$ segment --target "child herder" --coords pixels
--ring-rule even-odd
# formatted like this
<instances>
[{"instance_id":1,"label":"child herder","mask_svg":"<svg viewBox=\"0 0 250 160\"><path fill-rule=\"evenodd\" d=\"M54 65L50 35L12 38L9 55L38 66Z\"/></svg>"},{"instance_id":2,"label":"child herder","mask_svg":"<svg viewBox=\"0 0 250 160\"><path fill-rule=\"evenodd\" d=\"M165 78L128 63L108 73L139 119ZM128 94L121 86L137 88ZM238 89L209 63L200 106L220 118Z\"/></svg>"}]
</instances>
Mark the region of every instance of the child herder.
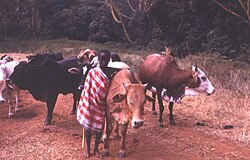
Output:
<instances>
[{"instance_id":1,"label":"child herder","mask_svg":"<svg viewBox=\"0 0 250 160\"><path fill-rule=\"evenodd\" d=\"M110 60L110 52L107 50L100 50L98 53L99 66L93 68L88 72L81 95L77 112L77 119L79 123L83 126L84 130L84 135L86 142L84 157L86 158L90 157L90 144L93 131L95 134L95 144L93 152L96 157L102 157L102 155L99 151L98 148L104 126L105 118L106 97L109 87L111 76L115 70L108 67L108 64Z\"/></svg>"}]
</instances>

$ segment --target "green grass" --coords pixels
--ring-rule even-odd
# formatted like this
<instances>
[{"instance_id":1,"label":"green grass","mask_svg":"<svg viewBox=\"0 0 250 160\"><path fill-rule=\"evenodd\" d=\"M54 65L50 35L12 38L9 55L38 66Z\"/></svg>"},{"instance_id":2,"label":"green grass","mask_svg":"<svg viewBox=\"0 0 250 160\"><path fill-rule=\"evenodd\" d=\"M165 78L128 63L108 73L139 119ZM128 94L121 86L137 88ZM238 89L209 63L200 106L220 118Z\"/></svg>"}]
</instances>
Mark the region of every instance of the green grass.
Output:
<instances>
[{"instance_id":1,"label":"green grass","mask_svg":"<svg viewBox=\"0 0 250 160\"><path fill-rule=\"evenodd\" d=\"M100 44L89 42L72 40L64 39L60 39L56 40L31 40L27 41L9 40L2 42L0 42L0 53L34 53L54 51L55 52L60 52L64 54L64 55L71 54L76 54L82 49L90 48L96 50L104 49L108 49L112 52L123 53L134 54L135 50L137 53L135 54L141 54L144 52L141 52L137 49L135 49L128 44L124 43L118 43L108 42L104 44Z\"/></svg>"}]
</instances>

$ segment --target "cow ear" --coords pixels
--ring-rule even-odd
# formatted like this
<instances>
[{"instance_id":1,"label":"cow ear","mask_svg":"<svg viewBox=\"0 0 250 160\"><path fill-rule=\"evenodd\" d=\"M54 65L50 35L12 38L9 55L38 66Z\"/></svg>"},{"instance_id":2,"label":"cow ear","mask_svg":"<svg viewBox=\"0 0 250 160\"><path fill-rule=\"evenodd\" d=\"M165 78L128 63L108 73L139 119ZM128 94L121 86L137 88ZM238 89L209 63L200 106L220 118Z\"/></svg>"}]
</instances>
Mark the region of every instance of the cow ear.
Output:
<instances>
[{"instance_id":1,"label":"cow ear","mask_svg":"<svg viewBox=\"0 0 250 160\"><path fill-rule=\"evenodd\" d=\"M79 73L79 69L75 67L71 67L73 68L68 69L68 72L74 74L78 74Z\"/></svg>"},{"instance_id":2,"label":"cow ear","mask_svg":"<svg viewBox=\"0 0 250 160\"><path fill-rule=\"evenodd\" d=\"M198 80L198 73L196 72L193 73L193 77L195 84Z\"/></svg>"},{"instance_id":3,"label":"cow ear","mask_svg":"<svg viewBox=\"0 0 250 160\"><path fill-rule=\"evenodd\" d=\"M118 103L125 99L126 98L126 94L117 94L112 98L113 102L114 103Z\"/></svg>"},{"instance_id":4,"label":"cow ear","mask_svg":"<svg viewBox=\"0 0 250 160\"><path fill-rule=\"evenodd\" d=\"M193 72L194 70L194 75L193 75L195 82L196 83L198 79L198 73L199 75L198 71L199 72L197 65L193 65L192 68Z\"/></svg>"},{"instance_id":5,"label":"cow ear","mask_svg":"<svg viewBox=\"0 0 250 160\"><path fill-rule=\"evenodd\" d=\"M127 84L123 83L124 88L127 90L129 85L129 83L125 83Z\"/></svg>"},{"instance_id":6,"label":"cow ear","mask_svg":"<svg viewBox=\"0 0 250 160\"><path fill-rule=\"evenodd\" d=\"M198 72L198 68L197 65L193 65L192 68L193 71Z\"/></svg>"},{"instance_id":7,"label":"cow ear","mask_svg":"<svg viewBox=\"0 0 250 160\"><path fill-rule=\"evenodd\" d=\"M155 102L155 99L150 96L146 94L146 99L150 102Z\"/></svg>"},{"instance_id":8,"label":"cow ear","mask_svg":"<svg viewBox=\"0 0 250 160\"><path fill-rule=\"evenodd\" d=\"M165 46L166 55L170 55L171 51L171 49Z\"/></svg>"}]
</instances>

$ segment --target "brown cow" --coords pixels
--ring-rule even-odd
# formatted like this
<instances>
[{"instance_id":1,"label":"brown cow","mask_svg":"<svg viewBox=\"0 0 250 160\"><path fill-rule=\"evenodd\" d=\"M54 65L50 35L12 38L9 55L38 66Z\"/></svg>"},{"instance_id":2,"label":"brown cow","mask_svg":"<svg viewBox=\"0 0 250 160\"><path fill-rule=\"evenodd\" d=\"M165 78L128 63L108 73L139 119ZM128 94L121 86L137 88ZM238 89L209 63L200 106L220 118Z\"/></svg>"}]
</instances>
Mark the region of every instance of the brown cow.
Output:
<instances>
[{"instance_id":1,"label":"brown cow","mask_svg":"<svg viewBox=\"0 0 250 160\"><path fill-rule=\"evenodd\" d=\"M167 54L164 56L158 54L154 54L147 56L144 62L141 67L139 75L142 83L148 83L148 88L155 87L159 105L160 109L159 126L163 128L162 116L163 110L164 112L164 107L162 101L162 91L165 90L167 96L173 99L178 100L182 97L186 95L190 95L191 93L186 94L187 91L192 92L198 91L200 92L204 91L209 95L214 92L214 88L211 83L203 72L199 68L195 67L191 70L184 70L180 69L174 59L170 54L170 49L166 49ZM169 105L170 117L169 117L171 126L175 124L172 111L174 102L170 102ZM153 110L154 108L154 104L153 102ZM155 93L153 97L155 98Z\"/></svg>"},{"instance_id":2,"label":"brown cow","mask_svg":"<svg viewBox=\"0 0 250 160\"><path fill-rule=\"evenodd\" d=\"M153 102L153 99L145 94L146 92L146 85L139 84L138 78L135 78L134 73L127 69L123 69L114 75L111 81L110 88L107 95L107 105L108 105L106 113L107 120L105 133L107 134L104 139L104 154L106 157L109 153L109 137L111 133L113 127L111 121L115 121L119 126L119 133L121 137L119 155L121 158L125 157L125 137L127 130L128 125L130 120L133 128L138 128L143 125L143 121L142 116L144 106L146 99Z\"/></svg>"}]
</instances>

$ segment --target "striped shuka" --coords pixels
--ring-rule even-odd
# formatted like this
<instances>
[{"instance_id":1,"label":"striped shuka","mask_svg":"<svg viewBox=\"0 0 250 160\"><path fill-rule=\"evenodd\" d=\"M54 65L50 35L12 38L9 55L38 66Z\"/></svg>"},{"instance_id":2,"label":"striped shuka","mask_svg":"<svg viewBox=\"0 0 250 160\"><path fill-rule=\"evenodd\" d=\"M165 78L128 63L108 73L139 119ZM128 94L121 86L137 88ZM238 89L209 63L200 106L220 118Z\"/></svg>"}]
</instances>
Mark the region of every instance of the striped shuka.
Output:
<instances>
[{"instance_id":1,"label":"striped shuka","mask_svg":"<svg viewBox=\"0 0 250 160\"><path fill-rule=\"evenodd\" d=\"M91 69L88 74L85 81L84 88L82 91L77 111L77 119L78 121L84 128L89 129L93 131L102 132L105 120L106 95L108 91L109 85L109 81L108 77L104 74L100 67L96 67L92 69Z\"/></svg>"}]
</instances>

